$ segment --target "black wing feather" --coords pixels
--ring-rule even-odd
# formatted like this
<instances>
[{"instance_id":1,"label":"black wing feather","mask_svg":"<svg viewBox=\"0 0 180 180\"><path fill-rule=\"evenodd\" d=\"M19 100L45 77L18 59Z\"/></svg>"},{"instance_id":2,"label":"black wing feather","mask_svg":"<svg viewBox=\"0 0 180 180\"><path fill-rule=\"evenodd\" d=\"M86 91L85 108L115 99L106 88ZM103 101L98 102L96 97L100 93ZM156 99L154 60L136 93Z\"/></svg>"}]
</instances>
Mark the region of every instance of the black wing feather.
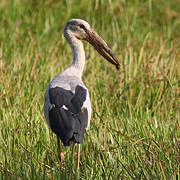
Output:
<instances>
[{"instance_id":1,"label":"black wing feather","mask_svg":"<svg viewBox=\"0 0 180 180\"><path fill-rule=\"evenodd\" d=\"M81 112L81 108L83 104L83 103L86 99L86 94L87 90L80 86L77 86L75 90L75 94L71 100L71 104L72 104L74 108L74 112L77 113Z\"/></svg>"},{"instance_id":2,"label":"black wing feather","mask_svg":"<svg viewBox=\"0 0 180 180\"><path fill-rule=\"evenodd\" d=\"M76 143L81 143L83 139L86 127L87 127L88 119L88 113L86 108L82 108L83 102L86 100L87 90L80 86L77 86L75 90L75 94L72 93L72 92L59 87L51 88L49 92L50 101L53 105L49 112L49 116L50 126L52 131L59 136L65 146L66 146L70 145L72 141ZM64 104L68 109L69 110L62 108Z\"/></svg>"},{"instance_id":3,"label":"black wing feather","mask_svg":"<svg viewBox=\"0 0 180 180\"><path fill-rule=\"evenodd\" d=\"M58 108L62 107L62 106L67 104L67 101L70 97L70 99L73 98L73 93L71 91L67 90L64 89L59 87L54 87L56 88L50 88L49 91L49 95L51 104L53 104Z\"/></svg>"}]
</instances>

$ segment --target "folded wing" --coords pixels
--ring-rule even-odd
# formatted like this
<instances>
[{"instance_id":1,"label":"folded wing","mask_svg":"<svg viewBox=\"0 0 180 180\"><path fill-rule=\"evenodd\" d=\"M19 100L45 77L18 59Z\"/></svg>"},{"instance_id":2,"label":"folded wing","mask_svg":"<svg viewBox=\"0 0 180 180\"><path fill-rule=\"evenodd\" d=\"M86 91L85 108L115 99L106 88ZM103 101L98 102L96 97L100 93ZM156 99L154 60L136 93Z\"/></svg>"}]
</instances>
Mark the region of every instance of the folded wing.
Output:
<instances>
[{"instance_id":1,"label":"folded wing","mask_svg":"<svg viewBox=\"0 0 180 180\"><path fill-rule=\"evenodd\" d=\"M83 104L86 100L87 94L87 90L81 86L77 85L74 94L71 90L66 90L60 87L50 88L49 91L49 96L51 105L52 105L49 111L49 118L50 126L52 131L59 136L65 146L71 145L73 141L74 142L77 143L81 143L83 139L86 127L87 127L88 121L88 113L87 108L83 107Z\"/></svg>"}]
</instances>

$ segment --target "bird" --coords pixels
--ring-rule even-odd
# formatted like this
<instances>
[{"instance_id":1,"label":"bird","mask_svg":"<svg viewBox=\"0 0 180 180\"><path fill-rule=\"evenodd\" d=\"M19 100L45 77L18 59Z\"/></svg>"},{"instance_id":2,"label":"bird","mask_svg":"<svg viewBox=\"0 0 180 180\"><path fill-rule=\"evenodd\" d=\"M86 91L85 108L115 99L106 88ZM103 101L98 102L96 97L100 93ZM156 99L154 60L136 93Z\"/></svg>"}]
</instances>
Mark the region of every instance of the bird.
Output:
<instances>
[{"instance_id":1,"label":"bird","mask_svg":"<svg viewBox=\"0 0 180 180\"><path fill-rule=\"evenodd\" d=\"M69 146L77 144L77 168L79 168L80 160L80 145L82 142L85 134L90 124L91 115L92 111L89 92L82 80L82 76L85 64L85 54L83 46L82 40L86 40L88 42L108 61L112 64L119 70L120 66L118 59L106 43L86 21L81 19L77 19L73 18L68 21L65 26L64 31L64 36L66 40L69 44L72 50L73 55L73 59L72 63L66 70L55 77L49 84L47 88L45 93L44 108L44 113L46 121L48 125L57 138L58 152L58 157L61 162L63 155L60 148L60 139L64 146Z\"/></svg>"}]
</instances>

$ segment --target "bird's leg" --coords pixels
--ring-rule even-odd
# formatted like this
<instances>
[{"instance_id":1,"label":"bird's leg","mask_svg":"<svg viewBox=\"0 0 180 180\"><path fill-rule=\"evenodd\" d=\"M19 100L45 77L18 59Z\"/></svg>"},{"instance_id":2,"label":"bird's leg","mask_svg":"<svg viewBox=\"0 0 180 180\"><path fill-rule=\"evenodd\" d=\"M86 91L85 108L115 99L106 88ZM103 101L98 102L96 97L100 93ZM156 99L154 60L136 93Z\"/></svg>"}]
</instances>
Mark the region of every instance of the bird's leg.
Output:
<instances>
[{"instance_id":1,"label":"bird's leg","mask_svg":"<svg viewBox=\"0 0 180 180\"><path fill-rule=\"evenodd\" d=\"M63 157L63 153L61 152L60 145L60 140L58 135L56 135L57 139L58 151L58 157L61 163Z\"/></svg>"},{"instance_id":2,"label":"bird's leg","mask_svg":"<svg viewBox=\"0 0 180 180\"><path fill-rule=\"evenodd\" d=\"M78 144L77 155L77 169L79 169L80 156L80 144Z\"/></svg>"}]
</instances>

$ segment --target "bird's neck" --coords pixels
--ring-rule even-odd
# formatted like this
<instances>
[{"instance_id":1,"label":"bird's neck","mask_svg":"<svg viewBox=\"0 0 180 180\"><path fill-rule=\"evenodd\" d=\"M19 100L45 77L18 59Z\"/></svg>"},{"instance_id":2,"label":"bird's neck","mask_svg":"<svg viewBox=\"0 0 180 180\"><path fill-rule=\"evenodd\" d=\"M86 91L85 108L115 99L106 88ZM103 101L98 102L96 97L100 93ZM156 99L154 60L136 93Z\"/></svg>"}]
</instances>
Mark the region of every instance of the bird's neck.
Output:
<instances>
[{"instance_id":1,"label":"bird's neck","mask_svg":"<svg viewBox=\"0 0 180 180\"><path fill-rule=\"evenodd\" d=\"M81 79L83 71L85 64L85 54L83 44L81 41L74 37L71 37L68 41L71 47L73 54L73 61L71 66L69 67L72 73L74 73L74 75L80 77Z\"/></svg>"}]
</instances>

